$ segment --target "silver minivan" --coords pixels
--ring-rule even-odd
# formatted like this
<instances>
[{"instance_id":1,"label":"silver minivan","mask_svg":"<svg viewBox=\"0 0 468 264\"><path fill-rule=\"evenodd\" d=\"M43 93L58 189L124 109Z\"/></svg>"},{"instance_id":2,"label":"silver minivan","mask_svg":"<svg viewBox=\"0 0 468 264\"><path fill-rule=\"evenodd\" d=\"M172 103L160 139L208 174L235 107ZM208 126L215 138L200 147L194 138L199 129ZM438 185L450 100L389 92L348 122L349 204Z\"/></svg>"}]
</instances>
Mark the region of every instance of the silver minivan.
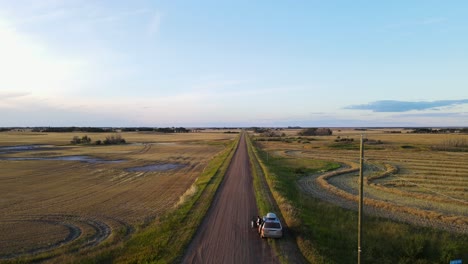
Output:
<instances>
[{"instance_id":1,"label":"silver minivan","mask_svg":"<svg viewBox=\"0 0 468 264\"><path fill-rule=\"evenodd\" d=\"M259 233L262 238L270 237L273 238L281 238L283 235L281 222L280 221L274 213L269 213L264 217L263 218L263 222L261 226L259 226Z\"/></svg>"}]
</instances>

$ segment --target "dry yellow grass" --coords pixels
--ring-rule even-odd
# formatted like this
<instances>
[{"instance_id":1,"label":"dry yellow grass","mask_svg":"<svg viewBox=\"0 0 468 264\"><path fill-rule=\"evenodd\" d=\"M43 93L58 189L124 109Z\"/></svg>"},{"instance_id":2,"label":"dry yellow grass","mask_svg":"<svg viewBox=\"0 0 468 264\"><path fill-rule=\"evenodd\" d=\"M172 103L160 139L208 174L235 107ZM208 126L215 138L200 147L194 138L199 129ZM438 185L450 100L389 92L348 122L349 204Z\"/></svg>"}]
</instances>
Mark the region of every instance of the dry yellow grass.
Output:
<instances>
[{"instance_id":1,"label":"dry yellow grass","mask_svg":"<svg viewBox=\"0 0 468 264\"><path fill-rule=\"evenodd\" d=\"M2 211L0 218L0 231L2 235L0 242L0 258L12 258L26 254L47 251L52 253L70 249L89 250L98 245L115 243L123 239L143 225L171 209L192 192L191 186L211 159L223 150L226 142L234 139L238 135L219 133L195 133L166 135L150 133L122 133L122 137L132 144L111 146L73 146L68 144L73 136L89 135L93 140L103 139L110 134L92 133L0 133L0 147L6 146L40 144L53 145L52 149L0 154L0 207ZM51 157L84 155L105 160L124 160L118 163L90 163L75 161L47 160L4 160L13 157ZM131 172L128 168L151 165L164 165L177 164L182 167L165 171Z\"/></svg>"}]
</instances>

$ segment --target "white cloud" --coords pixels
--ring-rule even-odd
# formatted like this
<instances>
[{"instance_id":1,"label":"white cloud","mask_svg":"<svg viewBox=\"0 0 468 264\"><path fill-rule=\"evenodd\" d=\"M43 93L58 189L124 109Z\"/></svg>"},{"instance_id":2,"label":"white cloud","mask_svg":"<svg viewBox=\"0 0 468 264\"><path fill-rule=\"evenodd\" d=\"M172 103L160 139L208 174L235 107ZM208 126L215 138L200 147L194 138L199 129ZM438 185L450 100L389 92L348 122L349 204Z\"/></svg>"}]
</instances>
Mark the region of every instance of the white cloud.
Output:
<instances>
[{"instance_id":1,"label":"white cloud","mask_svg":"<svg viewBox=\"0 0 468 264\"><path fill-rule=\"evenodd\" d=\"M5 100L6 100L23 97L29 95L29 93L24 92L6 91L0 91L0 101Z\"/></svg>"},{"instance_id":2,"label":"white cloud","mask_svg":"<svg viewBox=\"0 0 468 264\"><path fill-rule=\"evenodd\" d=\"M38 95L45 95L53 93L60 93L67 89L70 80L71 80L79 74L79 70L83 63L81 60L59 57L47 49L47 45L34 38L20 32L14 27L4 20L0 20L0 71L3 75L0 79L0 91L13 91L23 93L32 93Z\"/></svg>"}]
</instances>

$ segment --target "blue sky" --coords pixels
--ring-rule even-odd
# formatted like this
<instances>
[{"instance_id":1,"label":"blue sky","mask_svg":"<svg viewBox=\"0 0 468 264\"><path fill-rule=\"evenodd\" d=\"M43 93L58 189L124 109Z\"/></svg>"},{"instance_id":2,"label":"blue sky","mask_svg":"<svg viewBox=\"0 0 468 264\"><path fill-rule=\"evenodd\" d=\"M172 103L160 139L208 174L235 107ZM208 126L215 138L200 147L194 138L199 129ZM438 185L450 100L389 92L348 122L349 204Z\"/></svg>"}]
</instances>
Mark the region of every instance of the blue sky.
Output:
<instances>
[{"instance_id":1,"label":"blue sky","mask_svg":"<svg viewBox=\"0 0 468 264\"><path fill-rule=\"evenodd\" d=\"M468 126L468 2L464 1L123 1L40 0L19 1L0 0L0 126L290 126Z\"/></svg>"}]
</instances>

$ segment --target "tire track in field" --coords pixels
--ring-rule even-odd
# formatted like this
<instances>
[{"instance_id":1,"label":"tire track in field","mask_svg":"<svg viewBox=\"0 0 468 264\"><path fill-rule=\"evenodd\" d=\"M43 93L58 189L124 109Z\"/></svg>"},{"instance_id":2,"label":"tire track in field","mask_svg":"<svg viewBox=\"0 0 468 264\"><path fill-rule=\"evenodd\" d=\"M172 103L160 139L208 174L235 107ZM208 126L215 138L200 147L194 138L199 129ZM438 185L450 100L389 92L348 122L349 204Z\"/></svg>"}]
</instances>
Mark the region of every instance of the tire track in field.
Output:
<instances>
[{"instance_id":1,"label":"tire track in field","mask_svg":"<svg viewBox=\"0 0 468 264\"><path fill-rule=\"evenodd\" d=\"M94 218L87 218L83 216L79 216L63 214L55 214L51 215L31 215L19 216L15 219L9 219L1 220L2 223L8 222L10 223L21 222L36 223L50 225L60 225L66 227L68 233L65 238L48 245L29 249L23 252L0 255L0 260L5 260L17 258L22 256L33 255L53 250L71 243L84 235L87 239L83 240L79 246L83 248L93 247L98 245L109 237L112 231L111 227L104 222ZM95 231L91 234L85 233L83 229L87 226L87 227ZM2 241L2 243L9 242L7 241Z\"/></svg>"}]
</instances>

